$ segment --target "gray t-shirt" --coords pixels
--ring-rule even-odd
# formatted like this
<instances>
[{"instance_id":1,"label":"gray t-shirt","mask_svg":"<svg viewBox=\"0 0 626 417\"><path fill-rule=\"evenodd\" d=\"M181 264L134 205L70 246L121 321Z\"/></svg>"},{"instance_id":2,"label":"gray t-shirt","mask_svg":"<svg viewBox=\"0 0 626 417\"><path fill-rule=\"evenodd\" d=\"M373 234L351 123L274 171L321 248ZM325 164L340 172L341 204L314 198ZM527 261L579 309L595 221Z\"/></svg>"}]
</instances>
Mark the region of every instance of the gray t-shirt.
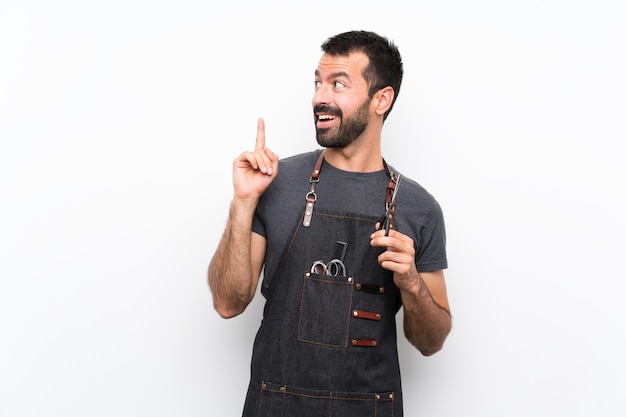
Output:
<instances>
[{"instance_id":1,"label":"gray t-shirt","mask_svg":"<svg viewBox=\"0 0 626 417\"><path fill-rule=\"evenodd\" d=\"M295 227L301 222L306 202L305 198L311 187L310 177L318 157L322 149L292 156L280 160L278 175L259 200L253 223L253 231L266 238L267 244L262 291L264 296ZM395 229L411 237L414 241L416 253L416 268L422 272L430 272L447 268L445 241L445 228L442 210L434 197L416 182L402 175L389 166L392 171L402 176L397 194L394 222ZM359 173L340 170L323 161L316 190L317 198L314 210L356 215L376 219L380 218L385 212L385 198L389 177L384 170L368 173Z\"/></svg>"}]
</instances>

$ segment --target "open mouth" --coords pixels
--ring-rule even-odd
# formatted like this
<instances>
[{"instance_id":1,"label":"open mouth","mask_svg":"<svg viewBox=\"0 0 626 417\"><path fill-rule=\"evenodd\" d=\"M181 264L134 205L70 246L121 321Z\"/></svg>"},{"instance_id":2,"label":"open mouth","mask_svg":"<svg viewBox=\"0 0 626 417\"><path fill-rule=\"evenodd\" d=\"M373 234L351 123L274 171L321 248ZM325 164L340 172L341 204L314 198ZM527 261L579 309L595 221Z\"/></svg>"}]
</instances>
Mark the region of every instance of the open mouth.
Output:
<instances>
[{"instance_id":1,"label":"open mouth","mask_svg":"<svg viewBox=\"0 0 626 417\"><path fill-rule=\"evenodd\" d=\"M315 113L316 119L316 124L318 128L327 128L332 126L340 117L337 115L332 114L323 112L317 112Z\"/></svg>"}]
</instances>

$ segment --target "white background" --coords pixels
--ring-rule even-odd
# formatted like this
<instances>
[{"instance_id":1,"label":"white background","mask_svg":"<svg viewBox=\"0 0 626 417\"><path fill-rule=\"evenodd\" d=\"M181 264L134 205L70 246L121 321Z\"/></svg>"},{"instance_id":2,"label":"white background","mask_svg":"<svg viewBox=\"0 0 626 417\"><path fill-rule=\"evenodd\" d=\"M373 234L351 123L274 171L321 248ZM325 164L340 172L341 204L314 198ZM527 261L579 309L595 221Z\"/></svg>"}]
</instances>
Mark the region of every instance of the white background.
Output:
<instances>
[{"instance_id":1,"label":"white background","mask_svg":"<svg viewBox=\"0 0 626 417\"><path fill-rule=\"evenodd\" d=\"M310 104L320 44L329 36L350 29L374 30L395 40L403 55L406 73L400 97L383 131L383 154L391 164L426 187L441 202L447 220L449 267L446 273L455 325L442 352L426 359L402 340L401 351L407 416L451 417L552 416L623 416L626 367L624 241L626 231L624 154L626 102L625 6L619 1L338 1L292 5L288 2L134 1L0 0L0 416L30 416L239 416L246 390L252 341L260 319L263 298L257 296L244 315L224 321L213 311L204 273L223 229L231 194L231 160L254 145L257 116L266 118L267 144L281 156L316 148Z\"/></svg>"}]
</instances>

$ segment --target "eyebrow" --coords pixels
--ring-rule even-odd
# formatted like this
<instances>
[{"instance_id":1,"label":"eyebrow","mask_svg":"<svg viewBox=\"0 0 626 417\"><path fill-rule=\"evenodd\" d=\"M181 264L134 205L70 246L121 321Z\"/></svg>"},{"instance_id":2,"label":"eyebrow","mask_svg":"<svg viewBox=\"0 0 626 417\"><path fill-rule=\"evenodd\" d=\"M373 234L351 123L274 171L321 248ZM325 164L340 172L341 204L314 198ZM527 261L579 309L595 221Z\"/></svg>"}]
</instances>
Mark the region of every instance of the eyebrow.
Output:
<instances>
[{"instance_id":1,"label":"eyebrow","mask_svg":"<svg viewBox=\"0 0 626 417\"><path fill-rule=\"evenodd\" d=\"M344 71L336 71L338 72L331 73L329 77L329 78L334 79L342 77L344 77L350 80L350 77L348 73ZM319 77L320 75L319 71L317 70L315 70L315 76Z\"/></svg>"}]
</instances>

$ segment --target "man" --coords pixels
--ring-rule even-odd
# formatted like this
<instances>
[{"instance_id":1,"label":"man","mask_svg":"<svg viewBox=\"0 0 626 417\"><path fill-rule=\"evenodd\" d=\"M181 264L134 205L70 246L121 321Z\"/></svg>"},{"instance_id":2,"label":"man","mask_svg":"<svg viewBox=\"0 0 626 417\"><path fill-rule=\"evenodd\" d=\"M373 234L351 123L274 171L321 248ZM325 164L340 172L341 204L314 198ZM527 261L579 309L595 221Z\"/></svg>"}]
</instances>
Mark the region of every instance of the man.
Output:
<instances>
[{"instance_id":1,"label":"man","mask_svg":"<svg viewBox=\"0 0 626 417\"><path fill-rule=\"evenodd\" d=\"M264 274L261 292L266 299L262 324L256 336L252 358L250 383L243 416L357 416L362 417L401 416L403 412L395 317L401 306L404 310L404 335L424 356L439 352L452 326L443 270L447 267L444 223L441 210L435 199L414 181L398 174L381 156L382 127L398 95L404 68L395 44L372 32L352 31L329 38L322 46L323 53L315 73L315 90L312 102L318 144L323 148L280 160L266 145L263 119L258 120L255 150L240 154L233 163L234 192L226 228L209 268L208 278L215 309L225 319L242 313L254 296L262 269Z\"/></svg>"}]
</instances>

